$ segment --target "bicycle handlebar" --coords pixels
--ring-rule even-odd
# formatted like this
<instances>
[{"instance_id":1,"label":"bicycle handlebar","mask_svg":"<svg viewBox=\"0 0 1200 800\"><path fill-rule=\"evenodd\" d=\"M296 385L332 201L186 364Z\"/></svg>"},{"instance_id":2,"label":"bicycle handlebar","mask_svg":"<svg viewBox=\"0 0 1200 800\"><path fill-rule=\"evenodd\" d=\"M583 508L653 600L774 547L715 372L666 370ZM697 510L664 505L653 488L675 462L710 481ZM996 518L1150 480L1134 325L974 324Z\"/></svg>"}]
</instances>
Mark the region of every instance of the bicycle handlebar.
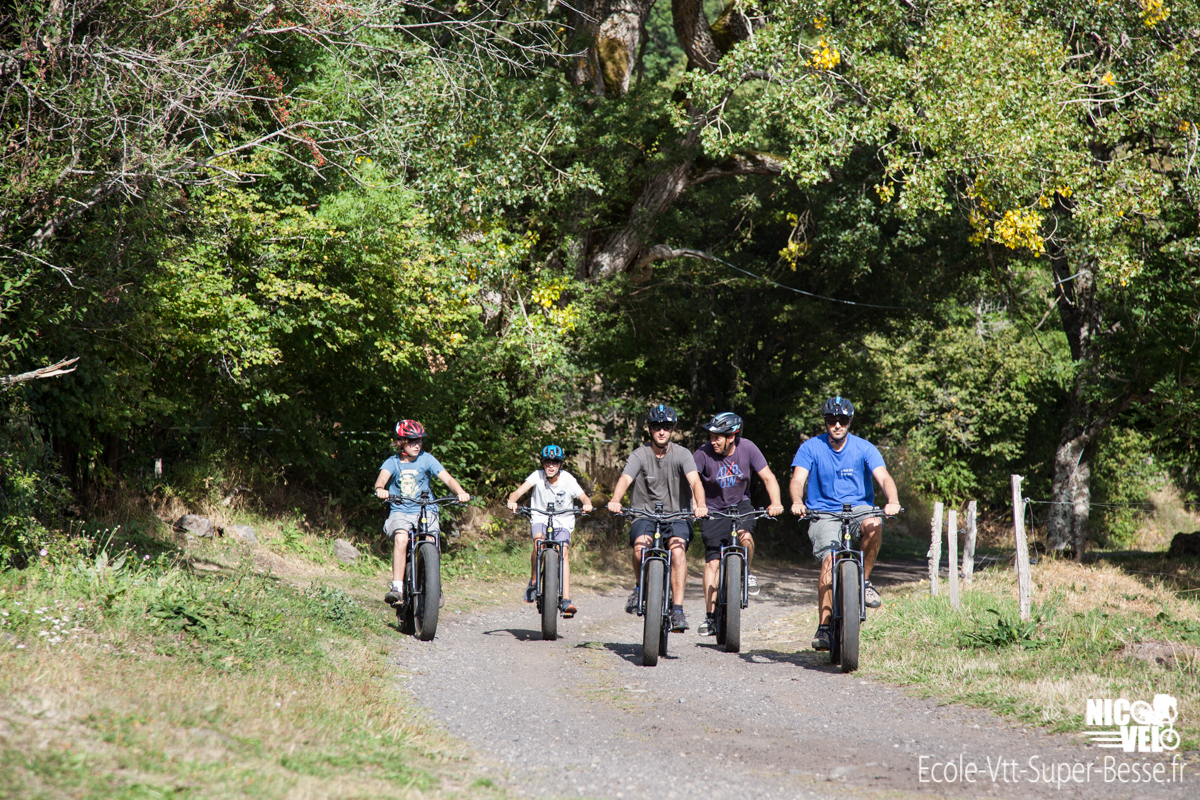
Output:
<instances>
[{"instance_id":1,"label":"bicycle handlebar","mask_svg":"<svg viewBox=\"0 0 1200 800\"><path fill-rule=\"evenodd\" d=\"M389 502L402 504L407 503L424 507L433 506L450 505L455 504L462 505L457 496L453 495L436 498L416 498L393 494L389 493L388 497L386 501L381 498L381 502Z\"/></svg>"},{"instance_id":2,"label":"bicycle handlebar","mask_svg":"<svg viewBox=\"0 0 1200 800\"><path fill-rule=\"evenodd\" d=\"M746 519L766 519L770 521L774 521L778 518L770 516L766 509L757 509L757 508L743 514L732 514L720 511L709 511L709 517L728 519L738 521Z\"/></svg>"},{"instance_id":3,"label":"bicycle handlebar","mask_svg":"<svg viewBox=\"0 0 1200 800\"><path fill-rule=\"evenodd\" d=\"M676 520L691 520L696 519L691 511L667 512L659 513L647 511L643 509L628 508L613 516L632 516L656 520L664 522Z\"/></svg>"},{"instance_id":4,"label":"bicycle handlebar","mask_svg":"<svg viewBox=\"0 0 1200 800\"><path fill-rule=\"evenodd\" d=\"M800 520L818 520L823 516L834 519L851 521L870 516L882 516L887 519L891 519L898 515L886 515L881 508L873 506L870 510L843 512L845 511L822 511L811 509L806 509L806 514L799 516ZM899 513L905 511L902 506Z\"/></svg>"},{"instance_id":5,"label":"bicycle handlebar","mask_svg":"<svg viewBox=\"0 0 1200 800\"><path fill-rule=\"evenodd\" d=\"M582 508L571 506L573 507L557 510L552 512L545 509L537 509L526 506L519 506L514 513L519 515L528 517L535 513L542 514L548 516L555 516L571 514L579 516L584 516L588 513L582 510Z\"/></svg>"}]
</instances>

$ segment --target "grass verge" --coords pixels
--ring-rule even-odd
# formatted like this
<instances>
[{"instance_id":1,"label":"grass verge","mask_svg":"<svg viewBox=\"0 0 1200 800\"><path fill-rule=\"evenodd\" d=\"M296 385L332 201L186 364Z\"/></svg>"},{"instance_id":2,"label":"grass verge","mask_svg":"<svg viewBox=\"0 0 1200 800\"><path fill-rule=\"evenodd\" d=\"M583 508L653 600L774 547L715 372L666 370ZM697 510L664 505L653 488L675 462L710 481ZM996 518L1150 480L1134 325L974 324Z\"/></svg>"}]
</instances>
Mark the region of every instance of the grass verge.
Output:
<instances>
[{"instance_id":1,"label":"grass verge","mask_svg":"<svg viewBox=\"0 0 1200 800\"><path fill-rule=\"evenodd\" d=\"M398 684L387 657L395 655L397 636L390 611L377 601L380 575L330 567L324 549L288 548L311 559L286 561L271 544L255 549L226 544L194 543L180 550L142 537L135 543L116 544L110 535L72 535L25 569L0 572L0 796L17 798L106 797L323 797L498 796L487 784L469 784L454 741L420 721ZM473 581L475 562L491 564L481 545L455 567L464 583ZM262 567L266 557L271 565L293 566L287 579Z\"/></svg>"},{"instance_id":2,"label":"grass verge","mask_svg":"<svg viewBox=\"0 0 1200 800\"><path fill-rule=\"evenodd\" d=\"M1014 571L996 568L976 574L973 584L963 590L961 609L951 609L945 591L939 598L928 597L928 584L908 584L888 591L884 608L872 613L863 634L862 672L916 688L919 694L986 707L1019 720L1066 732L1084 731L1087 698L1121 698L1151 701L1155 694L1170 694L1178 700L1177 730L1182 737L1181 751L1200 748L1200 604L1188 589L1200 583L1200 566L1165 567L1156 555L1137 561L1128 558L1121 568L1112 564L1081 565L1063 560L1046 560L1033 568L1035 600L1031 623L1019 622Z\"/></svg>"}]
</instances>

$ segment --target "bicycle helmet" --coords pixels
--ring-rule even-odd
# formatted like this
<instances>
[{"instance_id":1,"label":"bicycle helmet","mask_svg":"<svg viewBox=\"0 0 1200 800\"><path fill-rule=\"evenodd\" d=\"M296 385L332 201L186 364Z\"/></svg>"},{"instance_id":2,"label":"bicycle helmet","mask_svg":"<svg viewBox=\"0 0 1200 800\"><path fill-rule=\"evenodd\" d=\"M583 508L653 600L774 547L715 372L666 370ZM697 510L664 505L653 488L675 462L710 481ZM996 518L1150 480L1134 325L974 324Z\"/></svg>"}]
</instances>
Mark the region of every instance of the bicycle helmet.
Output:
<instances>
[{"instance_id":1,"label":"bicycle helmet","mask_svg":"<svg viewBox=\"0 0 1200 800\"><path fill-rule=\"evenodd\" d=\"M552 444L545 446L541 452L541 460L551 460L562 461L564 458L564 451L560 446Z\"/></svg>"},{"instance_id":2,"label":"bicycle helmet","mask_svg":"<svg viewBox=\"0 0 1200 800\"><path fill-rule=\"evenodd\" d=\"M651 408L647 416L647 422L651 424L676 424L678 420L677 414L673 408L662 404L659 404Z\"/></svg>"},{"instance_id":3,"label":"bicycle helmet","mask_svg":"<svg viewBox=\"0 0 1200 800\"><path fill-rule=\"evenodd\" d=\"M822 407L822 416L838 416L843 415L852 418L854 415L854 407L850 400L842 397L839 395L827 400Z\"/></svg>"},{"instance_id":4,"label":"bicycle helmet","mask_svg":"<svg viewBox=\"0 0 1200 800\"><path fill-rule=\"evenodd\" d=\"M396 436L400 438L411 439L422 439L426 437L426 432L423 426L419 423L410 419L405 419L398 422L395 427Z\"/></svg>"},{"instance_id":5,"label":"bicycle helmet","mask_svg":"<svg viewBox=\"0 0 1200 800\"><path fill-rule=\"evenodd\" d=\"M703 423L701 427L710 432L716 434L736 434L741 432L743 425L743 421L741 417L731 412L724 412L713 417L710 421Z\"/></svg>"}]
</instances>

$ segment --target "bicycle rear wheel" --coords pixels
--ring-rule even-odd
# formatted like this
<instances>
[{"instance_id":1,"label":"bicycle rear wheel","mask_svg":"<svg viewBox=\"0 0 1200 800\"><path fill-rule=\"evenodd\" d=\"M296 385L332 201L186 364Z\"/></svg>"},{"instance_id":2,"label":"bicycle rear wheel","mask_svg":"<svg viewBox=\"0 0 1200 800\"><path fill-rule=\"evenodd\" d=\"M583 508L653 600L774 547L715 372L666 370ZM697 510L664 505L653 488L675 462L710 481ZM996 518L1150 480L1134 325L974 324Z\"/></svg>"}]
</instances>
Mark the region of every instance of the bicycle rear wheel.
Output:
<instances>
[{"instance_id":1,"label":"bicycle rear wheel","mask_svg":"<svg viewBox=\"0 0 1200 800\"><path fill-rule=\"evenodd\" d=\"M552 641L557 639L557 624L559 609L558 603L560 592L559 580L560 572L560 561L558 551L551 547L547 547L542 550L541 559L541 587L542 591L540 601L542 639Z\"/></svg>"},{"instance_id":2,"label":"bicycle rear wheel","mask_svg":"<svg viewBox=\"0 0 1200 800\"><path fill-rule=\"evenodd\" d=\"M848 673L857 669L859 662L860 605L862 583L857 562L850 559L844 559L839 566L839 588L842 617L839 637L840 665L843 672Z\"/></svg>"},{"instance_id":3,"label":"bicycle rear wheel","mask_svg":"<svg viewBox=\"0 0 1200 800\"><path fill-rule=\"evenodd\" d=\"M642 662L643 666L653 666L657 664L664 637L664 622L663 617L665 582L665 563L657 558L650 561L646 566L646 577L643 589L645 603Z\"/></svg>"},{"instance_id":4,"label":"bicycle rear wheel","mask_svg":"<svg viewBox=\"0 0 1200 800\"><path fill-rule=\"evenodd\" d=\"M719 627L724 635L724 647L727 652L735 653L740 651L740 619L742 592L742 583L743 561L739 554L728 555L725 571L725 582L722 588L723 598L723 618Z\"/></svg>"},{"instance_id":5,"label":"bicycle rear wheel","mask_svg":"<svg viewBox=\"0 0 1200 800\"><path fill-rule=\"evenodd\" d=\"M439 604L441 594L440 575L440 555L435 544L431 542L422 542L417 548L414 566L414 572L417 582L417 590L413 600L413 609L416 637L422 641L428 641L434 639L438 622Z\"/></svg>"}]
</instances>

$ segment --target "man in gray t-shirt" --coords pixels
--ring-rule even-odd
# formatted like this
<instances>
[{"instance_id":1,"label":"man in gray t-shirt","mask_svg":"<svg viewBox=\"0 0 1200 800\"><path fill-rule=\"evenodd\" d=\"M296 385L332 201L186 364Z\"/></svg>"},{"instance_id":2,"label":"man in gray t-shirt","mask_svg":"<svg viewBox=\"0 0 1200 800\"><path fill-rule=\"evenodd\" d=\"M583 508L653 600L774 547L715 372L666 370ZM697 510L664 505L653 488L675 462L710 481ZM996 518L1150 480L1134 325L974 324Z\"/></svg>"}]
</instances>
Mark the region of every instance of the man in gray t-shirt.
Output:
<instances>
[{"instance_id":1,"label":"man in gray t-shirt","mask_svg":"<svg viewBox=\"0 0 1200 800\"><path fill-rule=\"evenodd\" d=\"M651 409L647 419L652 441L634 451L617 483L607 508L614 513L621 513L624 494L632 486L632 508L653 512L659 502L667 513L691 510L696 518L707 516L704 493L692 454L685 448L670 441L677 419L675 411L668 406L658 405ZM682 600L686 583L686 567L685 552L692 535L690 523L684 520L673 521L664 537L671 551L672 631L685 631L688 627L682 608ZM651 543L655 521L648 519L636 519L631 526L630 537L635 583L640 578L642 551ZM636 586L626 605L627 613L636 613L639 591Z\"/></svg>"}]
</instances>

